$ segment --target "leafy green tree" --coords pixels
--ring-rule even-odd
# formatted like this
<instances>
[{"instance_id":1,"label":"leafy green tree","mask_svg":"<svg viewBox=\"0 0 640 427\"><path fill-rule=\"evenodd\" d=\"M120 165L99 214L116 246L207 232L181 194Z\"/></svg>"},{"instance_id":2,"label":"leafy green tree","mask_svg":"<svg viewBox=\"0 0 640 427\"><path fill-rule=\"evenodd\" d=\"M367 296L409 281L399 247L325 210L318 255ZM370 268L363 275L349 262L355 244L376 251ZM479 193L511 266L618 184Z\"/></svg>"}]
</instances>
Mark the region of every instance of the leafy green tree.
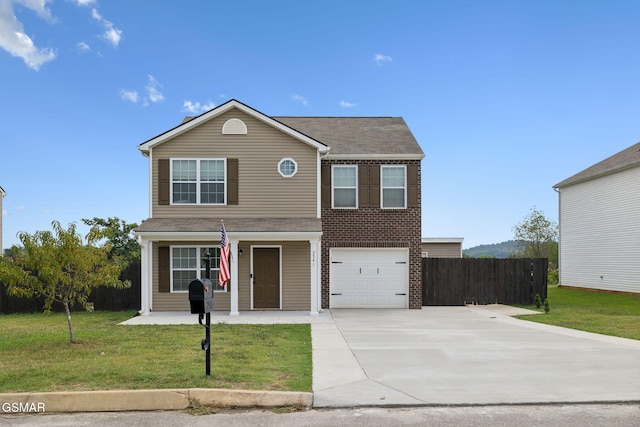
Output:
<instances>
[{"instance_id":1,"label":"leafy green tree","mask_svg":"<svg viewBox=\"0 0 640 427\"><path fill-rule=\"evenodd\" d=\"M551 269L557 268L558 256L558 227L556 223L545 216L543 212L539 210L534 206L530 211L528 215L524 217L522 221L513 227L514 239L518 244L516 252L516 256L520 257L541 258L548 258Z\"/></svg>"},{"instance_id":2,"label":"leafy green tree","mask_svg":"<svg viewBox=\"0 0 640 427\"><path fill-rule=\"evenodd\" d=\"M95 217L92 219L81 219L85 224L91 227L91 238L108 240L111 244L110 258L119 257L123 257L130 263L139 261L140 257L140 246L133 234L133 230L139 226L135 223L127 223L117 217L111 217L104 219Z\"/></svg>"},{"instance_id":3,"label":"leafy green tree","mask_svg":"<svg viewBox=\"0 0 640 427\"><path fill-rule=\"evenodd\" d=\"M92 236L98 232L90 232L85 243L81 235L77 233L75 223L70 224L65 230L58 221L53 221L53 231L36 231L33 235L23 232L18 234L23 246L20 250L14 250L11 257L0 257L0 276L7 287L8 293L20 297L44 296L44 313L49 314L55 301L62 304L66 314L69 331L70 343L76 342L71 317L71 307L78 302L86 309L90 307L88 297L93 288L101 285L120 289L130 286L130 283L119 280L119 275L128 263L121 256L109 257L112 248L109 242L101 246L96 245L96 240Z\"/></svg>"}]
</instances>

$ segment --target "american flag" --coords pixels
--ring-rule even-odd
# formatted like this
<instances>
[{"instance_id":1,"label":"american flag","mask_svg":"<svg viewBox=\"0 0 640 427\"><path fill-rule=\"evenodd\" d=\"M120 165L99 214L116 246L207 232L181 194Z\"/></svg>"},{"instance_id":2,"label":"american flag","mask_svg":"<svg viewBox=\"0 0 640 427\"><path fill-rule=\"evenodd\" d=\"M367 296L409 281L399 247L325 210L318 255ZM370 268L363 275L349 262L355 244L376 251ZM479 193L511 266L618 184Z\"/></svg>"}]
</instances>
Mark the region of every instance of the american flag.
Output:
<instances>
[{"instance_id":1,"label":"american flag","mask_svg":"<svg viewBox=\"0 0 640 427\"><path fill-rule=\"evenodd\" d=\"M226 286L227 283L230 279L229 261L230 251L230 247L228 239L226 233L224 225L222 223L221 240L220 262L219 275L219 285L222 287Z\"/></svg>"}]
</instances>

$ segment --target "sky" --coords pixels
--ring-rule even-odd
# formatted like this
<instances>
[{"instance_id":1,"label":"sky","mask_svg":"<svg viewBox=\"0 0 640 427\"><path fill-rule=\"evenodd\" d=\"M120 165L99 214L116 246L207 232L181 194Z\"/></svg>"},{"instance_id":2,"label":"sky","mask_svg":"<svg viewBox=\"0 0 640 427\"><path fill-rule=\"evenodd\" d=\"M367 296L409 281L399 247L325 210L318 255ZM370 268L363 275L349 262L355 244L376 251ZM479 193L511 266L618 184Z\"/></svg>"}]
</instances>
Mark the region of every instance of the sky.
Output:
<instances>
[{"instance_id":1,"label":"sky","mask_svg":"<svg viewBox=\"0 0 640 427\"><path fill-rule=\"evenodd\" d=\"M16 233L51 229L51 221L76 222L81 233L87 233L81 218L115 217L137 224L148 217L148 162L137 149L137 145L179 124L184 116L198 114L234 98L270 116L403 116L426 155L422 163L422 237L464 237L463 248L513 239L513 228L535 207L556 222L558 217L558 196L552 185L640 141L640 0L523 0L268 1L0 0L0 186L8 193L3 201L3 248L20 243Z\"/></svg>"}]
</instances>

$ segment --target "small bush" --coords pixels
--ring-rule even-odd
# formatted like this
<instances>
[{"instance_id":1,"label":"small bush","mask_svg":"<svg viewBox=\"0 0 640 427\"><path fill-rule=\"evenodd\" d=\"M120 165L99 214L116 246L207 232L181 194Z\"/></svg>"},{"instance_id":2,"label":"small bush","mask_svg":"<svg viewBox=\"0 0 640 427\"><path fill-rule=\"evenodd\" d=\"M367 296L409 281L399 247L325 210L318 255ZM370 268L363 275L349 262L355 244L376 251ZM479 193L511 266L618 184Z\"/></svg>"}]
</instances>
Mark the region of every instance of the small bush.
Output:
<instances>
[{"instance_id":1,"label":"small bush","mask_svg":"<svg viewBox=\"0 0 640 427\"><path fill-rule=\"evenodd\" d=\"M547 298L544 301L544 306L545 314L548 314L550 310L549 302Z\"/></svg>"},{"instance_id":2,"label":"small bush","mask_svg":"<svg viewBox=\"0 0 640 427\"><path fill-rule=\"evenodd\" d=\"M541 298L539 294L536 294L535 297L535 304L537 309L541 308L542 304L542 302Z\"/></svg>"}]
</instances>

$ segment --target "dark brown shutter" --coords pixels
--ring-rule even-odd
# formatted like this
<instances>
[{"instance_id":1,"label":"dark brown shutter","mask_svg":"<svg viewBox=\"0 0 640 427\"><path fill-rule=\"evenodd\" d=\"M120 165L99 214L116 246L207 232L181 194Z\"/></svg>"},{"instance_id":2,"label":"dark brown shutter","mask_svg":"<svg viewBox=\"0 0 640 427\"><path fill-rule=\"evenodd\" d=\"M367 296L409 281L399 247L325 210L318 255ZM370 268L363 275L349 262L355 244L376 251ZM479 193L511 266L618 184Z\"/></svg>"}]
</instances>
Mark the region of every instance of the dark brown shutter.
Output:
<instances>
[{"instance_id":1,"label":"dark brown shutter","mask_svg":"<svg viewBox=\"0 0 640 427\"><path fill-rule=\"evenodd\" d=\"M321 208L331 208L332 204L331 203L331 165L326 164L321 166Z\"/></svg>"},{"instance_id":2,"label":"dark brown shutter","mask_svg":"<svg viewBox=\"0 0 640 427\"><path fill-rule=\"evenodd\" d=\"M380 165L369 165L369 189L370 207L380 207Z\"/></svg>"},{"instance_id":3,"label":"dark brown shutter","mask_svg":"<svg viewBox=\"0 0 640 427\"><path fill-rule=\"evenodd\" d=\"M371 207L370 200L370 184L369 169L367 165L357 166L358 174L358 207L363 208L367 208Z\"/></svg>"},{"instance_id":4,"label":"dark brown shutter","mask_svg":"<svg viewBox=\"0 0 640 427\"><path fill-rule=\"evenodd\" d=\"M227 205L238 205L239 198L238 191L238 186L239 178L238 180L239 164L238 159L227 159L227 177L228 183L227 198L228 196Z\"/></svg>"},{"instance_id":5,"label":"dark brown shutter","mask_svg":"<svg viewBox=\"0 0 640 427\"><path fill-rule=\"evenodd\" d=\"M166 247L158 247L158 254L159 292L166 293L170 292L170 248L165 246Z\"/></svg>"},{"instance_id":6,"label":"dark brown shutter","mask_svg":"<svg viewBox=\"0 0 640 427\"><path fill-rule=\"evenodd\" d=\"M158 159L158 205L170 205L170 159Z\"/></svg>"},{"instance_id":7,"label":"dark brown shutter","mask_svg":"<svg viewBox=\"0 0 640 427\"><path fill-rule=\"evenodd\" d=\"M419 187L418 170L418 165L412 164L407 165L408 196L408 207L411 208L419 207Z\"/></svg>"}]
</instances>

